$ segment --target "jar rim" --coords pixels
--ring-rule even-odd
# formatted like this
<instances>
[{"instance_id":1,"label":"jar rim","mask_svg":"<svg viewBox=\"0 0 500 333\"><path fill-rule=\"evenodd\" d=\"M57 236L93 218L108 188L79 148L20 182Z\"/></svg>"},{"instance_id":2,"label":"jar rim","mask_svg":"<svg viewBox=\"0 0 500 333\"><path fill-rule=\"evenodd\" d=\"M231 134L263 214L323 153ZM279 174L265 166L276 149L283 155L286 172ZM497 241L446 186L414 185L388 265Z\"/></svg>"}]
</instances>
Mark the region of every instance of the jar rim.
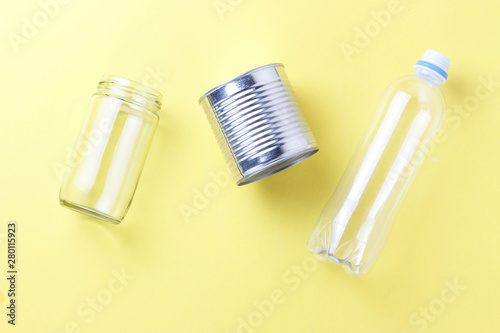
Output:
<instances>
[{"instance_id":1,"label":"jar rim","mask_svg":"<svg viewBox=\"0 0 500 333\"><path fill-rule=\"evenodd\" d=\"M115 75L104 75L98 85L99 90L100 88L113 92L124 98L123 94L129 93L133 95L134 98L130 98L130 102L138 104L147 107L159 110L161 107L161 103L163 96L159 91L144 84Z\"/></svg>"}]
</instances>

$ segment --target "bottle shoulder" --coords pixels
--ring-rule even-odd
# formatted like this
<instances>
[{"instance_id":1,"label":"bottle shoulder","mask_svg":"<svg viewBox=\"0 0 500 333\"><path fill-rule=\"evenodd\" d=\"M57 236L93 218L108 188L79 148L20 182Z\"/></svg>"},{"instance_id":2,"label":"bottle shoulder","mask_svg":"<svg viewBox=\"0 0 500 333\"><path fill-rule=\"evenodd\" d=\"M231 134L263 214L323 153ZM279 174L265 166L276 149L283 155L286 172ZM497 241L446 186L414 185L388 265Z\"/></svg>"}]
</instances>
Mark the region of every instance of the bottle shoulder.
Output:
<instances>
[{"instance_id":1,"label":"bottle shoulder","mask_svg":"<svg viewBox=\"0 0 500 333\"><path fill-rule=\"evenodd\" d=\"M440 86L427 82L419 78L415 75L408 75L400 78L392 82L389 86L395 89L403 90L408 90L411 92L416 91L420 91L423 93L427 93L430 95L436 95L443 96L442 90L441 90Z\"/></svg>"},{"instance_id":2,"label":"bottle shoulder","mask_svg":"<svg viewBox=\"0 0 500 333\"><path fill-rule=\"evenodd\" d=\"M444 95L439 86L426 82L414 75L409 75L400 78L392 82L385 90L384 95L390 95L398 91L401 91L411 96L411 98L416 100L423 107L428 107L434 109L439 109L443 111L446 107Z\"/></svg>"}]
</instances>

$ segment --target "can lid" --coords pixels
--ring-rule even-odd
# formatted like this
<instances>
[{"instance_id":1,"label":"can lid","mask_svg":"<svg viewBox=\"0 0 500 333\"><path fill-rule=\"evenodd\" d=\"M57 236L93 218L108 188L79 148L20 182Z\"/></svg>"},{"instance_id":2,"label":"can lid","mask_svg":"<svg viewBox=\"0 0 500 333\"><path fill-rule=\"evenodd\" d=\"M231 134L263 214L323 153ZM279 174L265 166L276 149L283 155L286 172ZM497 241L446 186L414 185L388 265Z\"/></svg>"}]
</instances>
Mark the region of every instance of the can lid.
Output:
<instances>
[{"instance_id":1,"label":"can lid","mask_svg":"<svg viewBox=\"0 0 500 333\"><path fill-rule=\"evenodd\" d=\"M246 72L231 79L223 83L218 85L200 97L199 102L200 103L207 97L212 95L216 95L216 92L227 88L227 90L234 90L230 83L242 81L247 77L259 71L266 69L270 67L284 67L283 63L273 63L271 64L265 65L251 70ZM236 88L243 88L244 85L238 84L237 83ZM227 94L222 94L225 95Z\"/></svg>"}]
</instances>

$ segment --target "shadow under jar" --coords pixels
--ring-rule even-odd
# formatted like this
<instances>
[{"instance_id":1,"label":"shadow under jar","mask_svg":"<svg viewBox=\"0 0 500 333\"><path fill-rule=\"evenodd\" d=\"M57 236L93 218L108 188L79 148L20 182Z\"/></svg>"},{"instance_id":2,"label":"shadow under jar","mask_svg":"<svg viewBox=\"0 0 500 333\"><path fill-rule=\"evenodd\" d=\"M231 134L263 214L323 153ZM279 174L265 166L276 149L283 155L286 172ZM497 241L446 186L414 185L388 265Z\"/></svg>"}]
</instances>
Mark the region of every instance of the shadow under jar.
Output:
<instances>
[{"instance_id":1,"label":"shadow under jar","mask_svg":"<svg viewBox=\"0 0 500 333\"><path fill-rule=\"evenodd\" d=\"M159 119L158 112L161 107L162 95L155 90L139 83L115 76L105 76L99 84L97 92L91 97L88 113L73 150L71 163L63 181L60 192L60 204L65 207L114 224L120 223L126 215L134 195Z\"/></svg>"}]
</instances>

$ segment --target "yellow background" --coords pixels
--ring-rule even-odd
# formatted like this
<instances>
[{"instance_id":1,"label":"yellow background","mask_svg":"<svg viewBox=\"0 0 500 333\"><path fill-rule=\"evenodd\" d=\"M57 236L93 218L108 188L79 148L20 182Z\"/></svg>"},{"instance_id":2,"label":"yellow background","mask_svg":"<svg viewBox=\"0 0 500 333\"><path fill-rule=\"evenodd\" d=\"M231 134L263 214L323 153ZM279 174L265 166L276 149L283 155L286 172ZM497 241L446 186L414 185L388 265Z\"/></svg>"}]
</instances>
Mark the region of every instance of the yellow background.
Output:
<instances>
[{"instance_id":1,"label":"yellow background","mask_svg":"<svg viewBox=\"0 0 500 333\"><path fill-rule=\"evenodd\" d=\"M499 155L500 87L494 85L487 97L481 79L500 82L499 1L400 1L389 23L377 30L372 12L386 11L391 1L267 1L263 0L137 1L74 0L60 5L45 22L38 0L14 1L0 0L0 276L0 332L236 332L242 321L254 323L240 332L498 332L500 328L500 260ZM386 247L372 272L364 280L345 274L340 266L311 261L305 244L320 211L335 188L384 88L396 78L413 73L412 67L428 47L444 52L452 61L448 82L442 87L449 106L449 120L443 126L444 138L425 162L400 213ZM100 78L108 73L155 85L164 95L161 120L132 207L121 226L109 225L62 208L58 203L60 180L56 167L64 164L85 116L87 104ZM197 99L209 89L243 72L275 61L283 63L318 141L321 152L290 169L250 185L238 188L233 181L220 187L196 215L184 218L181 207L192 206L196 192L214 184L209 173L226 172L225 163ZM18 221L19 271L17 327L6 325L5 235L8 221ZM93 297L109 294L109 285L123 268L132 279L92 319L79 313ZM373 28L368 42L349 58L344 55L340 45L354 44L357 29ZM38 18L38 30L15 48L10 40L14 34L21 36L24 24ZM281 292L280 302L259 315L255 302L266 305ZM432 316L424 320L419 311L428 307ZM449 283L466 287L453 294ZM223 3L227 12L218 12L214 6ZM161 72L152 79L151 71Z\"/></svg>"}]
</instances>

